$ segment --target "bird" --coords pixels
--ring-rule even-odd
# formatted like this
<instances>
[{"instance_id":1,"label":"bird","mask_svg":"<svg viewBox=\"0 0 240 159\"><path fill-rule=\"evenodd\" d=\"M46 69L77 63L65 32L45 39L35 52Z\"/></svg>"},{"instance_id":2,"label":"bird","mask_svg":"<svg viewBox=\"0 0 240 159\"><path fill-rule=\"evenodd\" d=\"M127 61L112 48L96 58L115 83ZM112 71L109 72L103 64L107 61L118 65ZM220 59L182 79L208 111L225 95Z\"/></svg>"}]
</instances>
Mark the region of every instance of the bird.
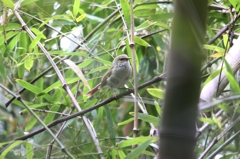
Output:
<instances>
[{"instance_id":1,"label":"bird","mask_svg":"<svg viewBox=\"0 0 240 159\"><path fill-rule=\"evenodd\" d=\"M111 66L108 70L104 75L99 84L98 84L91 90L85 94L89 97L91 97L98 91L102 88L106 86L110 87L111 88L120 88L122 87L128 82L132 75L132 66L130 65L130 61L128 60L132 59L125 54L123 54L114 58L114 59Z\"/></svg>"}]
</instances>

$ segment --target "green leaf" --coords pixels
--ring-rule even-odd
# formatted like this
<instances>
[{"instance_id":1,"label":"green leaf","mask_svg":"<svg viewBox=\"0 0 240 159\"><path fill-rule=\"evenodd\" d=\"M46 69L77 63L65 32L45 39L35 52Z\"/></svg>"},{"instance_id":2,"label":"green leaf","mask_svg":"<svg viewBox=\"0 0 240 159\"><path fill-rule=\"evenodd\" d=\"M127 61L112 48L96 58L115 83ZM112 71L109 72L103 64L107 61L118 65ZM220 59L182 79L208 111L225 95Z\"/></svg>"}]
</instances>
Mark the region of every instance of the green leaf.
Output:
<instances>
[{"instance_id":1,"label":"green leaf","mask_svg":"<svg viewBox=\"0 0 240 159\"><path fill-rule=\"evenodd\" d=\"M42 33L39 29L35 28L32 27L31 30L35 35L41 37L42 39L46 39L46 37L43 33L43 31Z\"/></svg>"},{"instance_id":2,"label":"green leaf","mask_svg":"<svg viewBox=\"0 0 240 159\"><path fill-rule=\"evenodd\" d=\"M157 4L148 4L146 5L136 5L136 8L135 6L134 11L140 11L138 10L142 11L146 11L151 9L154 10L155 10L159 8L159 5Z\"/></svg>"},{"instance_id":3,"label":"green leaf","mask_svg":"<svg viewBox=\"0 0 240 159\"><path fill-rule=\"evenodd\" d=\"M130 6L128 2L128 0L120 0L121 5L124 17L125 20L128 27L129 29L130 27L130 23L131 19L130 14Z\"/></svg>"},{"instance_id":4,"label":"green leaf","mask_svg":"<svg viewBox=\"0 0 240 159\"><path fill-rule=\"evenodd\" d=\"M150 94L155 97L162 99L163 99L164 93L165 92L161 89L155 88L148 88L147 90L149 94Z\"/></svg>"},{"instance_id":5,"label":"green leaf","mask_svg":"<svg viewBox=\"0 0 240 159\"><path fill-rule=\"evenodd\" d=\"M89 58L85 59L82 63L78 65L79 68L83 68L87 66L93 62L94 60L92 58Z\"/></svg>"},{"instance_id":6,"label":"green leaf","mask_svg":"<svg viewBox=\"0 0 240 159\"><path fill-rule=\"evenodd\" d=\"M76 22L80 22L81 21L85 18L86 18L86 14L84 13L85 14L81 14L77 19L76 17Z\"/></svg>"},{"instance_id":7,"label":"green leaf","mask_svg":"<svg viewBox=\"0 0 240 159\"><path fill-rule=\"evenodd\" d=\"M31 68L32 68L34 60L33 59L33 54L28 54L25 60L24 65L25 69L29 71L29 73Z\"/></svg>"},{"instance_id":8,"label":"green leaf","mask_svg":"<svg viewBox=\"0 0 240 159\"><path fill-rule=\"evenodd\" d=\"M37 119L35 117L31 116L30 119L29 119L27 124L25 128L25 131L29 131L34 127L37 122ZM36 114L37 114L37 113L36 112Z\"/></svg>"},{"instance_id":9,"label":"green leaf","mask_svg":"<svg viewBox=\"0 0 240 159\"><path fill-rule=\"evenodd\" d=\"M28 106L32 109L33 108L39 108L47 106L49 106L49 103L42 103L38 104L33 104ZM19 113L21 114L23 114L29 111L25 108L26 109L24 109Z\"/></svg>"},{"instance_id":10,"label":"green leaf","mask_svg":"<svg viewBox=\"0 0 240 159\"><path fill-rule=\"evenodd\" d=\"M164 23L158 22L154 25L164 28L165 29L171 30L170 29L172 28L168 27L170 26Z\"/></svg>"},{"instance_id":11,"label":"green leaf","mask_svg":"<svg viewBox=\"0 0 240 159\"><path fill-rule=\"evenodd\" d=\"M6 34L6 39L5 40L9 40L10 39L19 33L17 32L11 32L13 31L9 32ZM0 36L0 46L2 46L4 44L4 36Z\"/></svg>"},{"instance_id":12,"label":"green leaf","mask_svg":"<svg viewBox=\"0 0 240 159\"><path fill-rule=\"evenodd\" d=\"M159 105L157 101L155 99L154 103L156 110L157 111L159 116L161 117L162 113L162 109Z\"/></svg>"},{"instance_id":13,"label":"green leaf","mask_svg":"<svg viewBox=\"0 0 240 159\"><path fill-rule=\"evenodd\" d=\"M111 149L110 153L111 155L111 159L118 159L116 158L117 154L117 150L115 149Z\"/></svg>"},{"instance_id":14,"label":"green leaf","mask_svg":"<svg viewBox=\"0 0 240 159\"><path fill-rule=\"evenodd\" d=\"M130 118L126 120L119 123L118 122L118 126L125 125L129 123L134 120L134 118Z\"/></svg>"},{"instance_id":15,"label":"green leaf","mask_svg":"<svg viewBox=\"0 0 240 159\"><path fill-rule=\"evenodd\" d=\"M10 151L15 147L24 142L26 142L21 140L17 140L15 141L2 152L0 156L0 159L5 159L5 157L9 151Z\"/></svg>"},{"instance_id":16,"label":"green leaf","mask_svg":"<svg viewBox=\"0 0 240 159\"><path fill-rule=\"evenodd\" d=\"M152 140L153 139L150 139L148 140L142 144L137 147L124 158L127 159L135 159L143 153L143 151L145 151L147 147L151 144Z\"/></svg>"},{"instance_id":17,"label":"green leaf","mask_svg":"<svg viewBox=\"0 0 240 159\"><path fill-rule=\"evenodd\" d=\"M151 16L151 17L156 14L156 9L149 9L146 8L142 9L137 9L139 10L134 9L134 16L138 17L138 18L142 17L146 17Z\"/></svg>"},{"instance_id":18,"label":"green leaf","mask_svg":"<svg viewBox=\"0 0 240 159\"><path fill-rule=\"evenodd\" d=\"M2 56L0 53L0 62L1 60L0 65L0 75L5 81L6 79L6 74L5 67L3 63L4 61Z\"/></svg>"},{"instance_id":19,"label":"green leaf","mask_svg":"<svg viewBox=\"0 0 240 159\"><path fill-rule=\"evenodd\" d=\"M126 157L125 153L121 150L119 150L117 151L120 158L120 159L124 159Z\"/></svg>"},{"instance_id":20,"label":"green leaf","mask_svg":"<svg viewBox=\"0 0 240 159\"><path fill-rule=\"evenodd\" d=\"M43 91L42 90L35 86L25 81L20 79L16 79L16 81L19 85L28 90L38 95L39 94Z\"/></svg>"},{"instance_id":21,"label":"green leaf","mask_svg":"<svg viewBox=\"0 0 240 159\"><path fill-rule=\"evenodd\" d=\"M80 6L80 0L75 0L74 2L73 9L73 13L74 17L78 17L77 16Z\"/></svg>"},{"instance_id":22,"label":"green leaf","mask_svg":"<svg viewBox=\"0 0 240 159\"><path fill-rule=\"evenodd\" d=\"M47 93L54 89L62 86L62 83L59 81L56 82L52 84L44 90L42 91L45 93ZM79 80L79 78L77 77L75 78L67 78L66 81L68 84L71 84Z\"/></svg>"},{"instance_id":23,"label":"green leaf","mask_svg":"<svg viewBox=\"0 0 240 159\"><path fill-rule=\"evenodd\" d=\"M33 40L32 41L29 47L29 52L33 52L34 47L38 46L37 45L40 41L42 37L40 36L42 35L37 35L35 39Z\"/></svg>"},{"instance_id":24,"label":"green leaf","mask_svg":"<svg viewBox=\"0 0 240 159\"><path fill-rule=\"evenodd\" d=\"M111 66L112 64L113 63L109 61L99 57L95 57L96 60L105 65Z\"/></svg>"},{"instance_id":25,"label":"green leaf","mask_svg":"<svg viewBox=\"0 0 240 159\"><path fill-rule=\"evenodd\" d=\"M37 95L39 95L43 94L43 97L49 101L50 102L52 101L51 96L48 94L43 93L43 90L27 82L23 80L17 79L16 81L19 85L28 90L31 92L32 92Z\"/></svg>"},{"instance_id":26,"label":"green leaf","mask_svg":"<svg viewBox=\"0 0 240 159\"><path fill-rule=\"evenodd\" d=\"M111 139L114 144L115 142L115 137L116 137L115 133L116 135L115 130L114 123L111 115L112 115L108 106L104 106L104 108L106 115L108 124L106 125L108 125L108 129L110 137L110 139Z\"/></svg>"},{"instance_id":27,"label":"green leaf","mask_svg":"<svg viewBox=\"0 0 240 159\"><path fill-rule=\"evenodd\" d=\"M108 70L109 68L109 66L101 66L97 67L93 69L90 69L92 70L87 73L87 74L91 74L99 71Z\"/></svg>"},{"instance_id":28,"label":"green leaf","mask_svg":"<svg viewBox=\"0 0 240 159\"><path fill-rule=\"evenodd\" d=\"M51 51L50 53L51 55L66 56L71 56L69 55L73 56L73 55L86 57L87 59L88 55L84 52L74 52L62 51L58 50L60 51Z\"/></svg>"},{"instance_id":29,"label":"green leaf","mask_svg":"<svg viewBox=\"0 0 240 159\"><path fill-rule=\"evenodd\" d=\"M202 117L200 118L199 119L199 120L205 123L207 123L211 125L215 125L215 123L212 119L208 118L204 118Z\"/></svg>"},{"instance_id":30,"label":"green leaf","mask_svg":"<svg viewBox=\"0 0 240 159\"><path fill-rule=\"evenodd\" d=\"M28 45L29 45L28 43L29 39L27 33L25 32L21 32L20 34L19 47L17 51L17 53L19 57L17 60L18 60L18 64L22 62L22 61L25 57L22 55L27 52ZM18 69L18 78L22 78L21 79L24 77L25 69L24 65L19 65L17 69Z\"/></svg>"},{"instance_id":31,"label":"green leaf","mask_svg":"<svg viewBox=\"0 0 240 159\"><path fill-rule=\"evenodd\" d=\"M215 115L213 112L212 115L213 120L217 126L221 129L222 127L222 125L220 121Z\"/></svg>"},{"instance_id":32,"label":"green leaf","mask_svg":"<svg viewBox=\"0 0 240 159\"><path fill-rule=\"evenodd\" d=\"M138 119L140 119L146 122L153 123L155 126L158 125L159 121L159 118L151 115L146 114L138 113ZM134 114L135 113L131 112L129 114L134 116Z\"/></svg>"},{"instance_id":33,"label":"green leaf","mask_svg":"<svg viewBox=\"0 0 240 159\"><path fill-rule=\"evenodd\" d=\"M14 7L14 2L13 4L12 0L2 0L3 3L9 8L13 9Z\"/></svg>"},{"instance_id":34,"label":"green leaf","mask_svg":"<svg viewBox=\"0 0 240 159\"><path fill-rule=\"evenodd\" d=\"M152 45L149 44L144 40L137 36L134 36L134 42L142 46L150 47Z\"/></svg>"},{"instance_id":35,"label":"green leaf","mask_svg":"<svg viewBox=\"0 0 240 159\"><path fill-rule=\"evenodd\" d=\"M228 50L230 45L229 44L229 39L228 34L223 34L223 42L226 49L224 50Z\"/></svg>"},{"instance_id":36,"label":"green leaf","mask_svg":"<svg viewBox=\"0 0 240 159\"><path fill-rule=\"evenodd\" d=\"M170 21L173 16L173 13L161 13L149 12L150 14L149 16L148 13L145 13L145 16L143 13L142 16L140 12L139 14L141 15L138 17L151 16L152 21L155 21L160 22L158 21L162 22L166 22L165 21L167 22Z\"/></svg>"},{"instance_id":37,"label":"green leaf","mask_svg":"<svg viewBox=\"0 0 240 159\"><path fill-rule=\"evenodd\" d=\"M38 0L24 0L21 4L22 7L28 5L29 5L35 2L40 1Z\"/></svg>"},{"instance_id":38,"label":"green leaf","mask_svg":"<svg viewBox=\"0 0 240 159\"><path fill-rule=\"evenodd\" d=\"M94 123L94 127L96 127L96 131L101 125L101 124L103 117L104 108L102 107L100 107L97 111L97 118ZM95 103L97 102L96 100Z\"/></svg>"},{"instance_id":39,"label":"green leaf","mask_svg":"<svg viewBox=\"0 0 240 159\"><path fill-rule=\"evenodd\" d=\"M19 43L20 38L20 34L17 34L16 36L12 38L12 39L7 45L7 50L10 52L14 52L14 48L16 48L18 41Z\"/></svg>"},{"instance_id":40,"label":"green leaf","mask_svg":"<svg viewBox=\"0 0 240 159\"><path fill-rule=\"evenodd\" d=\"M228 80L233 91L233 92L238 93L240 93L240 88L238 83L236 79L235 78L234 74L230 66L226 60L225 58L223 59L226 67L227 72L225 73Z\"/></svg>"},{"instance_id":41,"label":"green leaf","mask_svg":"<svg viewBox=\"0 0 240 159\"><path fill-rule=\"evenodd\" d=\"M17 79L16 78L16 82L21 86L24 88L25 88L30 91L36 94L38 94L42 92L42 90L35 86L23 80Z\"/></svg>"},{"instance_id":42,"label":"green leaf","mask_svg":"<svg viewBox=\"0 0 240 159\"><path fill-rule=\"evenodd\" d=\"M153 25L157 23L152 23L148 20L147 20L145 21L135 28L136 31L140 31L144 30Z\"/></svg>"},{"instance_id":43,"label":"green leaf","mask_svg":"<svg viewBox=\"0 0 240 159\"><path fill-rule=\"evenodd\" d=\"M214 51L222 55L224 55L225 51L225 49L214 45L206 45L208 44L204 45L204 47L205 49Z\"/></svg>"},{"instance_id":44,"label":"green leaf","mask_svg":"<svg viewBox=\"0 0 240 159\"><path fill-rule=\"evenodd\" d=\"M21 28L21 25L18 23L8 23L6 27L5 26L5 31L10 31L14 32L18 34L19 33L12 30L19 29ZM3 27L0 27L0 32L3 32Z\"/></svg>"},{"instance_id":45,"label":"green leaf","mask_svg":"<svg viewBox=\"0 0 240 159\"><path fill-rule=\"evenodd\" d=\"M221 70L222 69L219 69L217 70L212 73L211 74L204 83L203 82L202 88L209 82L214 79L214 78L220 74Z\"/></svg>"},{"instance_id":46,"label":"green leaf","mask_svg":"<svg viewBox=\"0 0 240 159\"><path fill-rule=\"evenodd\" d=\"M229 0L229 1L235 9L239 12L240 10L240 4L239 0Z\"/></svg>"},{"instance_id":47,"label":"green leaf","mask_svg":"<svg viewBox=\"0 0 240 159\"><path fill-rule=\"evenodd\" d=\"M142 136L140 137L132 138L125 140L121 141L118 146L120 148L128 147L129 146L141 144L149 140L152 140L152 142L155 142L159 139L156 137L146 136Z\"/></svg>"},{"instance_id":48,"label":"green leaf","mask_svg":"<svg viewBox=\"0 0 240 159\"><path fill-rule=\"evenodd\" d=\"M26 142L26 159L33 159L33 150L34 152L33 147L32 143Z\"/></svg>"},{"instance_id":49,"label":"green leaf","mask_svg":"<svg viewBox=\"0 0 240 159\"><path fill-rule=\"evenodd\" d=\"M53 120L55 116L55 114L53 113L49 113L51 112L47 113L47 115L44 120L44 123L47 124L48 124L53 121ZM58 106L51 106L51 107L50 111L55 112L57 112L58 111L60 107Z\"/></svg>"},{"instance_id":50,"label":"green leaf","mask_svg":"<svg viewBox=\"0 0 240 159\"><path fill-rule=\"evenodd\" d=\"M240 88L238 83L235 78L235 76L234 76L228 72L225 73L228 80L230 84L231 88L233 91L234 92L239 94L240 92Z\"/></svg>"}]
</instances>

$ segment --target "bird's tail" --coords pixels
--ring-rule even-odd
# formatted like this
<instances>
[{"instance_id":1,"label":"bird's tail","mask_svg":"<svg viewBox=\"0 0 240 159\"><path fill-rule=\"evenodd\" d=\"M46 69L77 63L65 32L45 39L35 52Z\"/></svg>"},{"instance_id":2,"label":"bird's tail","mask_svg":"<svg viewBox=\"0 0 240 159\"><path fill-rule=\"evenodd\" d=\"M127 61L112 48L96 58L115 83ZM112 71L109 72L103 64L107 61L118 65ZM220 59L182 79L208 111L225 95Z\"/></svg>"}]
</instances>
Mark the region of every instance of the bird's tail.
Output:
<instances>
[{"instance_id":1,"label":"bird's tail","mask_svg":"<svg viewBox=\"0 0 240 159\"><path fill-rule=\"evenodd\" d=\"M93 88L93 89L88 92L87 93L86 95L90 98L91 97L101 88L101 84L100 86L101 83L99 83L98 85Z\"/></svg>"}]
</instances>

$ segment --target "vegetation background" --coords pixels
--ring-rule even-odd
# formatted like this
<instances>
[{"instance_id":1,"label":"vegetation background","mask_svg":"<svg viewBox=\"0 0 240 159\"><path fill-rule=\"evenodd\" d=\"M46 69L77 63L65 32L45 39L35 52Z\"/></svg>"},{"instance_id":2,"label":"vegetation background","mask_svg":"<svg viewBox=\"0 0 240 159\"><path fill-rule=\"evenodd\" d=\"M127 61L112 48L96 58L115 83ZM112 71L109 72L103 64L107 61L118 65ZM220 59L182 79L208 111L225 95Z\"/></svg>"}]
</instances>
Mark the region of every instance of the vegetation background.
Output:
<instances>
[{"instance_id":1,"label":"vegetation background","mask_svg":"<svg viewBox=\"0 0 240 159\"><path fill-rule=\"evenodd\" d=\"M21 1L1 0L0 5L1 14L0 55L0 95L0 136L1 158L113 158L155 158L158 153L158 125L162 118L163 99L166 86L160 75L165 72L165 63L170 45L170 35L172 24L174 7L172 1L149 1L135 0L132 5L134 11L131 15L131 5L125 0L116 1L108 0L101 1L55 0L27 0ZM201 90L222 73L222 69L226 68L227 79L230 84L217 91L217 97L227 97L228 103L223 99L212 102L205 99L204 106L201 110L197 132L195 153L198 158L239 158L239 127L240 115L239 98L239 81L237 69L232 69L225 56L233 46L233 42L239 37L239 10L240 3L236 0L213 0L208 2L208 14L205 41L205 57L202 63ZM88 99L85 94L99 82L105 72L111 65L112 58L124 53L132 57L132 52L128 42L131 34L131 17L134 17L134 32L135 52L137 71L137 80L139 85L145 84L139 90L138 134L133 128L134 120L134 96L129 94L131 90L119 89L116 96L106 88L97 93L93 98ZM51 128L43 132L38 132L48 124ZM133 80L126 84L129 88L133 88ZM84 110L82 114L72 115L78 113L80 109ZM237 43L234 48L239 49ZM210 99L214 96L207 95Z\"/></svg>"}]
</instances>

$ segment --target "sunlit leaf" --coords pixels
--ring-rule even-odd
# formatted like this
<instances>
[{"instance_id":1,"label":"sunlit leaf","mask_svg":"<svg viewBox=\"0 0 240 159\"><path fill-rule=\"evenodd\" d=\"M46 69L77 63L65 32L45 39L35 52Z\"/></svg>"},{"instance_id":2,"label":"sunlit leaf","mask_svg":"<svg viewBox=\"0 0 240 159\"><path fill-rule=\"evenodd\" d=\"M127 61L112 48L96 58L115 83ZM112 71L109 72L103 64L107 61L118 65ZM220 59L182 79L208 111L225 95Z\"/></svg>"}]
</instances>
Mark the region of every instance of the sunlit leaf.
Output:
<instances>
[{"instance_id":1,"label":"sunlit leaf","mask_svg":"<svg viewBox=\"0 0 240 159\"><path fill-rule=\"evenodd\" d=\"M33 148L33 144L29 142L26 142L26 159L33 159L33 153L34 149Z\"/></svg>"},{"instance_id":2,"label":"sunlit leaf","mask_svg":"<svg viewBox=\"0 0 240 159\"><path fill-rule=\"evenodd\" d=\"M86 14L81 14L78 18L77 16L76 22L80 22L81 21L85 18L86 18Z\"/></svg>"},{"instance_id":3,"label":"sunlit leaf","mask_svg":"<svg viewBox=\"0 0 240 159\"><path fill-rule=\"evenodd\" d=\"M118 145L119 148L123 148L129 146L141 144L149 140L153 140L151 141L154 142L158 140L158 138L156 137L146 136L142 136L140 137L132 138L125 140L121 141Z\"/></svg>"},{"instance_id":4,"label":"sunlit leaf","mask_svg":"<svg viewBox=\"0 0 240 159\"><path fill-rule=\"evenodd\" d=\"M130 6L128 1L126 0L120 0L121 5L124 17L125 20L128 27L129 29L130 27L130 20L131 22L130 13Z\"/></svg>"},{"instance_id":5,"label":"sunlit leaf","mask_svg":"<svg viewBox=\"0 0 240 159\"><path fill-rule=\"evenodd\" d=\"M155 97L162 99L164 94L164 91L162 89L156 88L147 88L148 93Z\"/></svg>"},{"instance_id":6,"label":"sunlit leaf","mask_svg":"<svg viewBox=\"0 0 240 159\"><path fill-rule=\"evenodd\" d=\"M25 60L24 65L25 69L26 69L30 72L31 67L32 68L34 60L33 59L33 54L27 55L27 58Z\"/></svg>"},{"instance_id":7,"label":"sunlit leaf","mask_svg":"<svg viewBox=\"0 0 240 159\"><path fill-rule=\"evenodd\" d=\"M135 159L142 154L143 151L149 146L152 141L152 139L150 139L140 145L138 146L125 157L125 159Z\"/></svg>"},{"instance_id":8,"label":"sunlit leaf","mask_svg":"<svg viewBox=\"0 0 240 159\"><path fill-rule=\"evenodd\" d=\"M130 118L126 120L119 123L118 122L118 126L125 125L129 123L134 120L134 118Z\"/></svg>"},{"instance_id":9,"label":"sunlit leaf","mask_svg":"<svg viewBox=\"0 0 240 159\"><path fill-rule=\"evenodd\" d=\"M80 0L74 0L73 9L73 13L74 17L76 17L78 13L78 11L80 7Z\"/></svg>"},{"instance_id":10,"label":"sunlit leaf","mask_svg":"<svg viewBox=\"0 0 240 159\"><path fill-rule=\"evenodd\" d=\"M15 147L24 142L26 142L21 140L17 140L15 141L2 152L0 156L0 159L5 159L5 157L9 151L10 151Z\"/></svg>"},{"instance_id":11,"label":"sunlit leaf","mask_svg":"<svg viewBox=\"0 0 240 159\"><path fill-rule=\"evenodd\" d=\"M14 7L14 2L13 4L12 0L2 0L3 3L9 8L13 9Z\"/></svg>"},{"instance_id":12,"label":"sunlit leaf","mask_svg":"<svg viewBox=\"0 0 240 159\"><path fill-rule=\"evenodd\" d=\"M140 45L143 46L149 47L152 45L149 44L144 40L137 36L134 36L134 41L135 43Z\"/></svg>"}]
</instances>

